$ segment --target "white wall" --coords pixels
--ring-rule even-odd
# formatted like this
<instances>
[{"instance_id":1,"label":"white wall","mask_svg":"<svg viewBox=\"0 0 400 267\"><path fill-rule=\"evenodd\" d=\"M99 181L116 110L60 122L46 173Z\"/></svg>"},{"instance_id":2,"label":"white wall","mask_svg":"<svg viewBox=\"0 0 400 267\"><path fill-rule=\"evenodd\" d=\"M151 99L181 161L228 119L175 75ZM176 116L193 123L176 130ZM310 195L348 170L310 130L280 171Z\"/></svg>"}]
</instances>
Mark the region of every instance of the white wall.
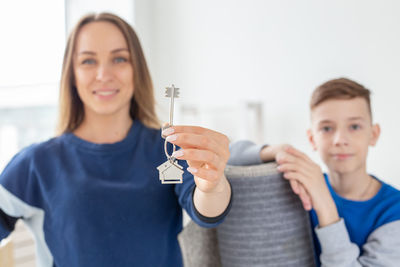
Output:
<instances>
[{"instance_id":1,"label":"white wall","mask_svg":"<svg viewBox=\"0 0 400 267\"><path fill-rule=\"evenodd\" d=\"M79 20L83 16L89 13L110 12L118 15L124 19L130 24L134 24L133 16L134 12L134 0L115 0L111 1L105 0L65 0L65 4L66 22L67 33L69 33L72 28Z\"/></svg>"},{"instance_id":2,"label":"white wall","mask_svg":"<svg viewBox=\"0 0 400 267\"><path fill-rule=\"evenodd\" d=\"M14 108L31 106L56 105L58 98L58 82L60 77L64 43L65 43L65 35L63 31L64 25L64 0L41 0L40 2L23 0L24 1L0 1L0 32L1 36L0 49L0 109L12 107ZM41 5L48 9L46 10L37 7ZM0 110L0 118L2 114Z\"/></svg>"},{"instance_id":3,"label":"white wall","mask_svg":"<svg viewBox=\"0 0 400 267\"><path fill-rule=\"evenodd\" d=\"M396 167L397 151L400 147L400 127L397 122L399 92L400 48L400 2L393 0L378 1L352 0L323 1L317 0L294 1L286 0L218 0L189 1L185 0L135 0L135 25L144 46L154 80L161 119L168 120L168 101L163 98L162 88L173 83L181 88L181 97L177 102L204 110L215 110L219 107L226 107L230 110L237 105L242 106L247 101L263 102L263 141L269 143L289 142L316 158L307 143L305 131L308 126L308 104L310 93L317 85L329 79L344 76L354 79L372 90L375 118L382 126L382 135L377 147L371 150L369 161L369 171L400 188L400 178ZM234 111L230 121L224 120L220 124L214 123L216 129L227 129L226 125L235 125L234 129L250 126Z\"/></svg>"}]
</instances>

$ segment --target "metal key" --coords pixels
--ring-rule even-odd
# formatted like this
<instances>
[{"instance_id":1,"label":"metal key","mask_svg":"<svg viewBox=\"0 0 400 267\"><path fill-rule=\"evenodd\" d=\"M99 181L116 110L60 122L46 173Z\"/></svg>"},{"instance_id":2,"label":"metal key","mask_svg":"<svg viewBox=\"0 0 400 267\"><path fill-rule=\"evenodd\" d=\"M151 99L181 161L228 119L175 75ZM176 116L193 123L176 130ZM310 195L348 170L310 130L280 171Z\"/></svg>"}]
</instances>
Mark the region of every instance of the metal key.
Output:
<instances>
[{"instance_id":1,"label":"metal key","mask_svg":"<svg viewBox=\"0 0 400 267\"><path fill-rule=\"evenodd\" d=\"M168 154L167 147L167 142L165 139L164 144L164 148L167 159L167 161L157 167L159 174L159 178L162 184L173 184L182 183L183 167L179 165L177 160L173 157ZM171 98L170 105L170 121L168 126L162 129L165 129L173 125L174 100L174 98L179 98L179 89L172 85L171 87L167 87L165 92L165 96ZM173 153L177 149L173 143Z\"/></svg>"},{"instance_id":2,"label":"metal key","mask_svg":"<svg viewBox=\"0 0 400 267\"><path fill-rule=\"evenodd\" d=\"M165 94L166 97L170 97L170 114L169 118L170 120L168 125L162 127L162 130L164 130L168 128L173 125L173 121L174 105L174 98L178 98L179 96L179 88L176 88L172 83L172 86L170 87L166 87ZM166 137L162 135L162 139ZM174 152L175 150L175 145L174 147Z\"/></svg>"},{"instance_id":3,"label":"metal key","mask_svg":"<svg viewBox=\"0 0 400 267\"><path fill-rule=\"evenodd\" d=\"M173 125L173 121L174 103L174 98L178 98L179 96L179 88L175 88L175 87L172 83L172 86L166 88L165 95L166 97L170 97L171 101L170 102L170 120L169 125L171 126Z\"/></svg>"}]
</instances>

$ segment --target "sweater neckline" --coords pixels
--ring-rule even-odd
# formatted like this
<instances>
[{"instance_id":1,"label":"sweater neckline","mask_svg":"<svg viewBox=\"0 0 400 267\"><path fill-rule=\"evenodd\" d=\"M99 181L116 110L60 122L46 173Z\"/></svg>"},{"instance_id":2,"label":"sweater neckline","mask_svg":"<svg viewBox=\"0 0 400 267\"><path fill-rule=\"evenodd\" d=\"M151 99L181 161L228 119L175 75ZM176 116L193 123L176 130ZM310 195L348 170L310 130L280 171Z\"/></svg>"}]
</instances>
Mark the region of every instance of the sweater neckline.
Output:
<instances>
[{"instance_id":1,"label":"sweater neckline","mask_svg":"<svg viewBox=\"0 0 400 267\"><path fill-rule=\"evenodd\" d=\"M375 201L377 199L379 199L381 194L383 194L386 187L386 184L373 175L371 175L372 178L377 180L381 183L381 187L375 195L370 198L366 200L353 200L345 198L336 193L331 184L330 183L329 179L328 174L324 174L326 182L331 193L334 198L340 200L341 202L345 202L355 204L363 204Z\"/></svg>"},{"instance_id":2,"label":"sweater neckline","mask_svg":"<svg viewBox=\"0 0 400 267\"><path fill-rule=\"evenodd\" d=\"M74 134L75 133L69 132L64 134L66 140L70 143L76 146L80 149L90 152L113 152L122 151L127 149L131 149L136 143L138 139L139 132L143 126L139 120L134 120L131 127L128 132L127 136L120 141L113 143L93 143L86 140L82 139Z\"/></svg>"}]
</instances>

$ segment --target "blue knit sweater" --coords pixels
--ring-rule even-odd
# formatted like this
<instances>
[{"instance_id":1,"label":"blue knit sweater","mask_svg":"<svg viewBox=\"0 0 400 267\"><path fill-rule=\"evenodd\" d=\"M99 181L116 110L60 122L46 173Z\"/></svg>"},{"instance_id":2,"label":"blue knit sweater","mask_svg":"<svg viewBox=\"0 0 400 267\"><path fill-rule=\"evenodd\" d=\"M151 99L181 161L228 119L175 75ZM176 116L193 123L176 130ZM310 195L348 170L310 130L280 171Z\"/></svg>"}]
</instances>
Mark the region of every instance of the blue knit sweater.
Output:
<instances>
[{"instance_id":1,"label":"blue knit sweater","mask_svg":"<svg viewBox=\"0 0 400 267\"><path fill-rule=\"evenodd\" d=\"M343 220L347 229L349 236L351 242L357 245L361 253L363 252L363 247L367 242L368 237L377 229L388 223L400 220L400 191L380 180L381 187L377 194L370 199L365 201L357 201L345 199L337 194L332 187L329 181L327 174L324 174L324 177L337 208L339 215ZM318 227L318 217L313 209L310 213L312 227L314 228ZM314 241L316 245L316 254L321 255L321 247L318 239L314 232ZM319 257L317 258L318 266L320 266Z\"/></svg>"},{"instance_id":2,"label":"blue knit sweater","mask_svg":"<svg viewBox=\"0 0 400 267\"><path fill-rule=\"evenodd\" d=\"M160 131L148 128L138 121L134 121L133 125L125 139L114 144L96 144L85 141L69 133L40 144L33 145L23 150L14 157L0 176L0 240L8 235L14 227L16 218L22 217L31 229L36 239L38 260L37 265L43 267L49 266L86 267L116 266L120 267L129 266L174 266L182 266L181 254L176 235L182 230L182 206L194 221L204 227L214 227L220 223L224 216L216 218L204 218L194 209L192 197L195 185L192 175L185 170L182 185L161 185L156 167L166 160L163 147L164 141L160 136ZM186 169L186 162L179 162Z\"/></svg>"}]
</instances>

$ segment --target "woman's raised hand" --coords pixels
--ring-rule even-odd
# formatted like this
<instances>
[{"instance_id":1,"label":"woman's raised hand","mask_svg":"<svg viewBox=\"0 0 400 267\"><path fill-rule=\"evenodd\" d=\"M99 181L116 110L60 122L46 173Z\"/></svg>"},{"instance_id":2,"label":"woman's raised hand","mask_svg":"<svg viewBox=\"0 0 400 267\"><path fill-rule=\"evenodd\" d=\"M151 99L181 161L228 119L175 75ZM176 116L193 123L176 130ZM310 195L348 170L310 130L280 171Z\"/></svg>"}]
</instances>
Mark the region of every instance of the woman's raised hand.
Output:
<instances>
[{"instance_id":1,"label":"woman's raised hand","mask_svg":"<svg viewBox=\"0 0 400 267\"><path fill-rule=\"evenodd\" d=\"M213 192L217 192L222 189L223 182L226 178L224 174L225 167L230 155L229 148L229 139L223 134L206 128L195 126L172 126L163 130L162 135L165 136L167 141L182 148L171 155L179 160L186 160L189 166L187 170L194 175L195 182L198 189L206 193Z\"/></svg>"}]
</instances>

